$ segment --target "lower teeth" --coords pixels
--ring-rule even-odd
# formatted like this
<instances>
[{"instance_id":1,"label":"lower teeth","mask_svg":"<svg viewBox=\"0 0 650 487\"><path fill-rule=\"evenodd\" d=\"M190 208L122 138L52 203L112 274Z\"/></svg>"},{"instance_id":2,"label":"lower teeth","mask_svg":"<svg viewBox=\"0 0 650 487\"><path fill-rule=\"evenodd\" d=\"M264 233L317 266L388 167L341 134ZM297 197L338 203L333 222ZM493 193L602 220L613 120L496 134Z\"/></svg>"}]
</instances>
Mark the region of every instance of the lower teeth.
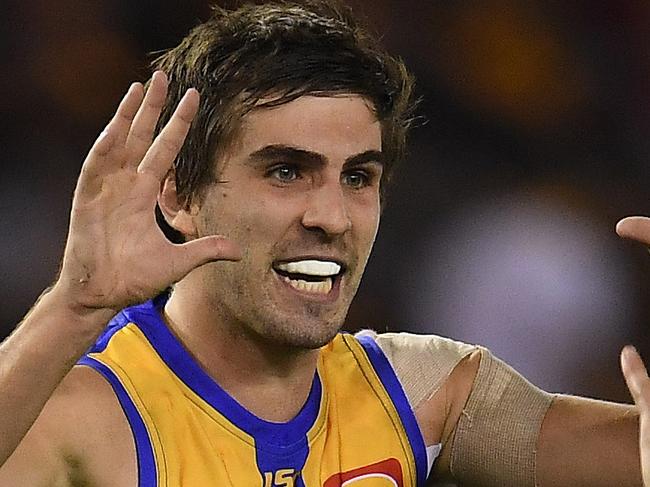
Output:
<instances>
[{"instance_id":1,"label":"lower teeth","mask_svg":"<svg viewBox=\"0 0 650 487\"><path fill-rule=\"evenodd\" d=\"M294 280L287 277L282 278L292 287L297 290L311 293L320 294L327 294L331 291L332 287L332 280L333 279L329 278L323 281L311 282L303 280Z\"/></svg>"}]
</instances>

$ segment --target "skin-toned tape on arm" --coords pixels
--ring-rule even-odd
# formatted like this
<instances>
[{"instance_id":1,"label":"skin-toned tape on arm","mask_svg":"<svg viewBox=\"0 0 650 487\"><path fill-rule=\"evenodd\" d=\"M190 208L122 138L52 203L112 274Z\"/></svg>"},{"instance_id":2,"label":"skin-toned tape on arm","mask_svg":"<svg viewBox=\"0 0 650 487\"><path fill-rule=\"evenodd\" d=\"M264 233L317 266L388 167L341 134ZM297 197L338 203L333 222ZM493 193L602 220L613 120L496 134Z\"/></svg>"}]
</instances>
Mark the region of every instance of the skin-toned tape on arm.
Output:
<instances>
[{"instance_id":1,"label":"skin-toned tape on arm","mask_svg":"<svg viewBox=\"0 0 650 487\"><path fill-rule=\"evenodd\" d=\"M481 349L481 360L472 391L464 408L455 430L451 456L451 471L454 478L463 485L482 486L506 486L535 487L536 447L542 422L554 396L534 386L508 365L495 357L487 349Z\"/></svg>"}]
</instances>

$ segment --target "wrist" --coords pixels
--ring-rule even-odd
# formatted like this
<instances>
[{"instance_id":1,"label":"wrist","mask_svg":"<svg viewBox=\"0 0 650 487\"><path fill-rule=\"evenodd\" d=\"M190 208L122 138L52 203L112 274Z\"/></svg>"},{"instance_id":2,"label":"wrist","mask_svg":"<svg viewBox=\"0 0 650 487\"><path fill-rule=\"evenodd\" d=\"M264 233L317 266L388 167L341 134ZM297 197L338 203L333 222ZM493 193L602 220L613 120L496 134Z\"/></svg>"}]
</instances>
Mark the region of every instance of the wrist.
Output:
<instances>
[{"instance_id":1,"label":"wrist","mask_svg":"<svg viewBox=\"0 0 650 487\"><path fill-rule=\"evenodd\" d=\"M82 299L80 299L60 282L57 282L42 294L38 301L39 305L47 307L52 312L59 315L67 321L76 323L77 328L81 324L87 325L89 328L100 331L108 323L118 311L112 308L102 307L94 307L86 305Z\"/></svg>"}]
</instances>

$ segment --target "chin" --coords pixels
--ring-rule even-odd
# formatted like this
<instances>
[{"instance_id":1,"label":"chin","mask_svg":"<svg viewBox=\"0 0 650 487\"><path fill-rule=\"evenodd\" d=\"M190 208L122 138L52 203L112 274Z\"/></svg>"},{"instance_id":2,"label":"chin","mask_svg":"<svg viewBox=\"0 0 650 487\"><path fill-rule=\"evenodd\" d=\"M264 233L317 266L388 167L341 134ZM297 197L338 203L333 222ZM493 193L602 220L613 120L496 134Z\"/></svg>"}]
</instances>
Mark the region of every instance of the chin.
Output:
<instances>
[{"instance_id":1,"label":"chin","mask_svg":"<svg viewBox=\"0 0 650 487\"><path fill-rule=\"evenodd\" d=\"M267 328L263 334L264 339L275 343L283 347L306 350L311 350L318 349L328 344L336 335L341 329L343 324L341 319L341 323L324 323L310 324L313 326L305 326L304 322L300 325L289 328L287 328L287 321L280 327L273 327Z\"/></svg>"},{"instance_id":2,"label":"chin","mask_svg":"<svg viewBox=\"0 0 650 487\"><path fill-rule=\"evenodd\" d=\"M313 350L318 349L326 345L332 341L336 335L336 333L332 333L326 336L309 336L299 337L290 343L293 347L303 349L309 350Z\"/></svg>"}]
</instances>

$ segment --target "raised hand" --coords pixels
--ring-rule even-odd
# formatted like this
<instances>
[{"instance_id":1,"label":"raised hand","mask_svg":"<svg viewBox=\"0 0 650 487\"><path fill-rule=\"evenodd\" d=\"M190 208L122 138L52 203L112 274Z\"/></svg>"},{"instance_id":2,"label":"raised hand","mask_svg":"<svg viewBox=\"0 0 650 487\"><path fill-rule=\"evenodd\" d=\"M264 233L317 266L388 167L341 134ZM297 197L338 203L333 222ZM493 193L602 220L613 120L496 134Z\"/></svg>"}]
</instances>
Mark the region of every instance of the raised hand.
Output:
<instances>
[{"instance_id":1,"label":"raised hand","mask_svg":"<svg viewBox=\"0 0 650 487\"><path fill-rule=\"evenodd\" d=\"M645 487L650 487L650 380L645 366L637 351L632 346L626 346L621 353L621 367L629 390L639 411L640 416L639 437L642 475Z\"/></svg>"},{"instance_id":2,"label":"raised hand","mask_svg":"<svg viewBox=\"0 0 650 487\"><path fill-rule=\"evenodd\" d=\"M198 108L200 94L192 88L186 92L168 123L154 140L153 133L167 93L167 79L163 72L155 72L145 96L142 84L134 83L129 89L112 119L93 146L84 162L73 200L70 227L61 272L53 289L76 306L89 309L118 310L127 305L146 300L180 279L197 266L216 260L238 260L241 252L236 244L220 236L206 237L178 245L169 243L156 223L154 210L159 189L183 143Z\"/></svg>"}]
</instances>

